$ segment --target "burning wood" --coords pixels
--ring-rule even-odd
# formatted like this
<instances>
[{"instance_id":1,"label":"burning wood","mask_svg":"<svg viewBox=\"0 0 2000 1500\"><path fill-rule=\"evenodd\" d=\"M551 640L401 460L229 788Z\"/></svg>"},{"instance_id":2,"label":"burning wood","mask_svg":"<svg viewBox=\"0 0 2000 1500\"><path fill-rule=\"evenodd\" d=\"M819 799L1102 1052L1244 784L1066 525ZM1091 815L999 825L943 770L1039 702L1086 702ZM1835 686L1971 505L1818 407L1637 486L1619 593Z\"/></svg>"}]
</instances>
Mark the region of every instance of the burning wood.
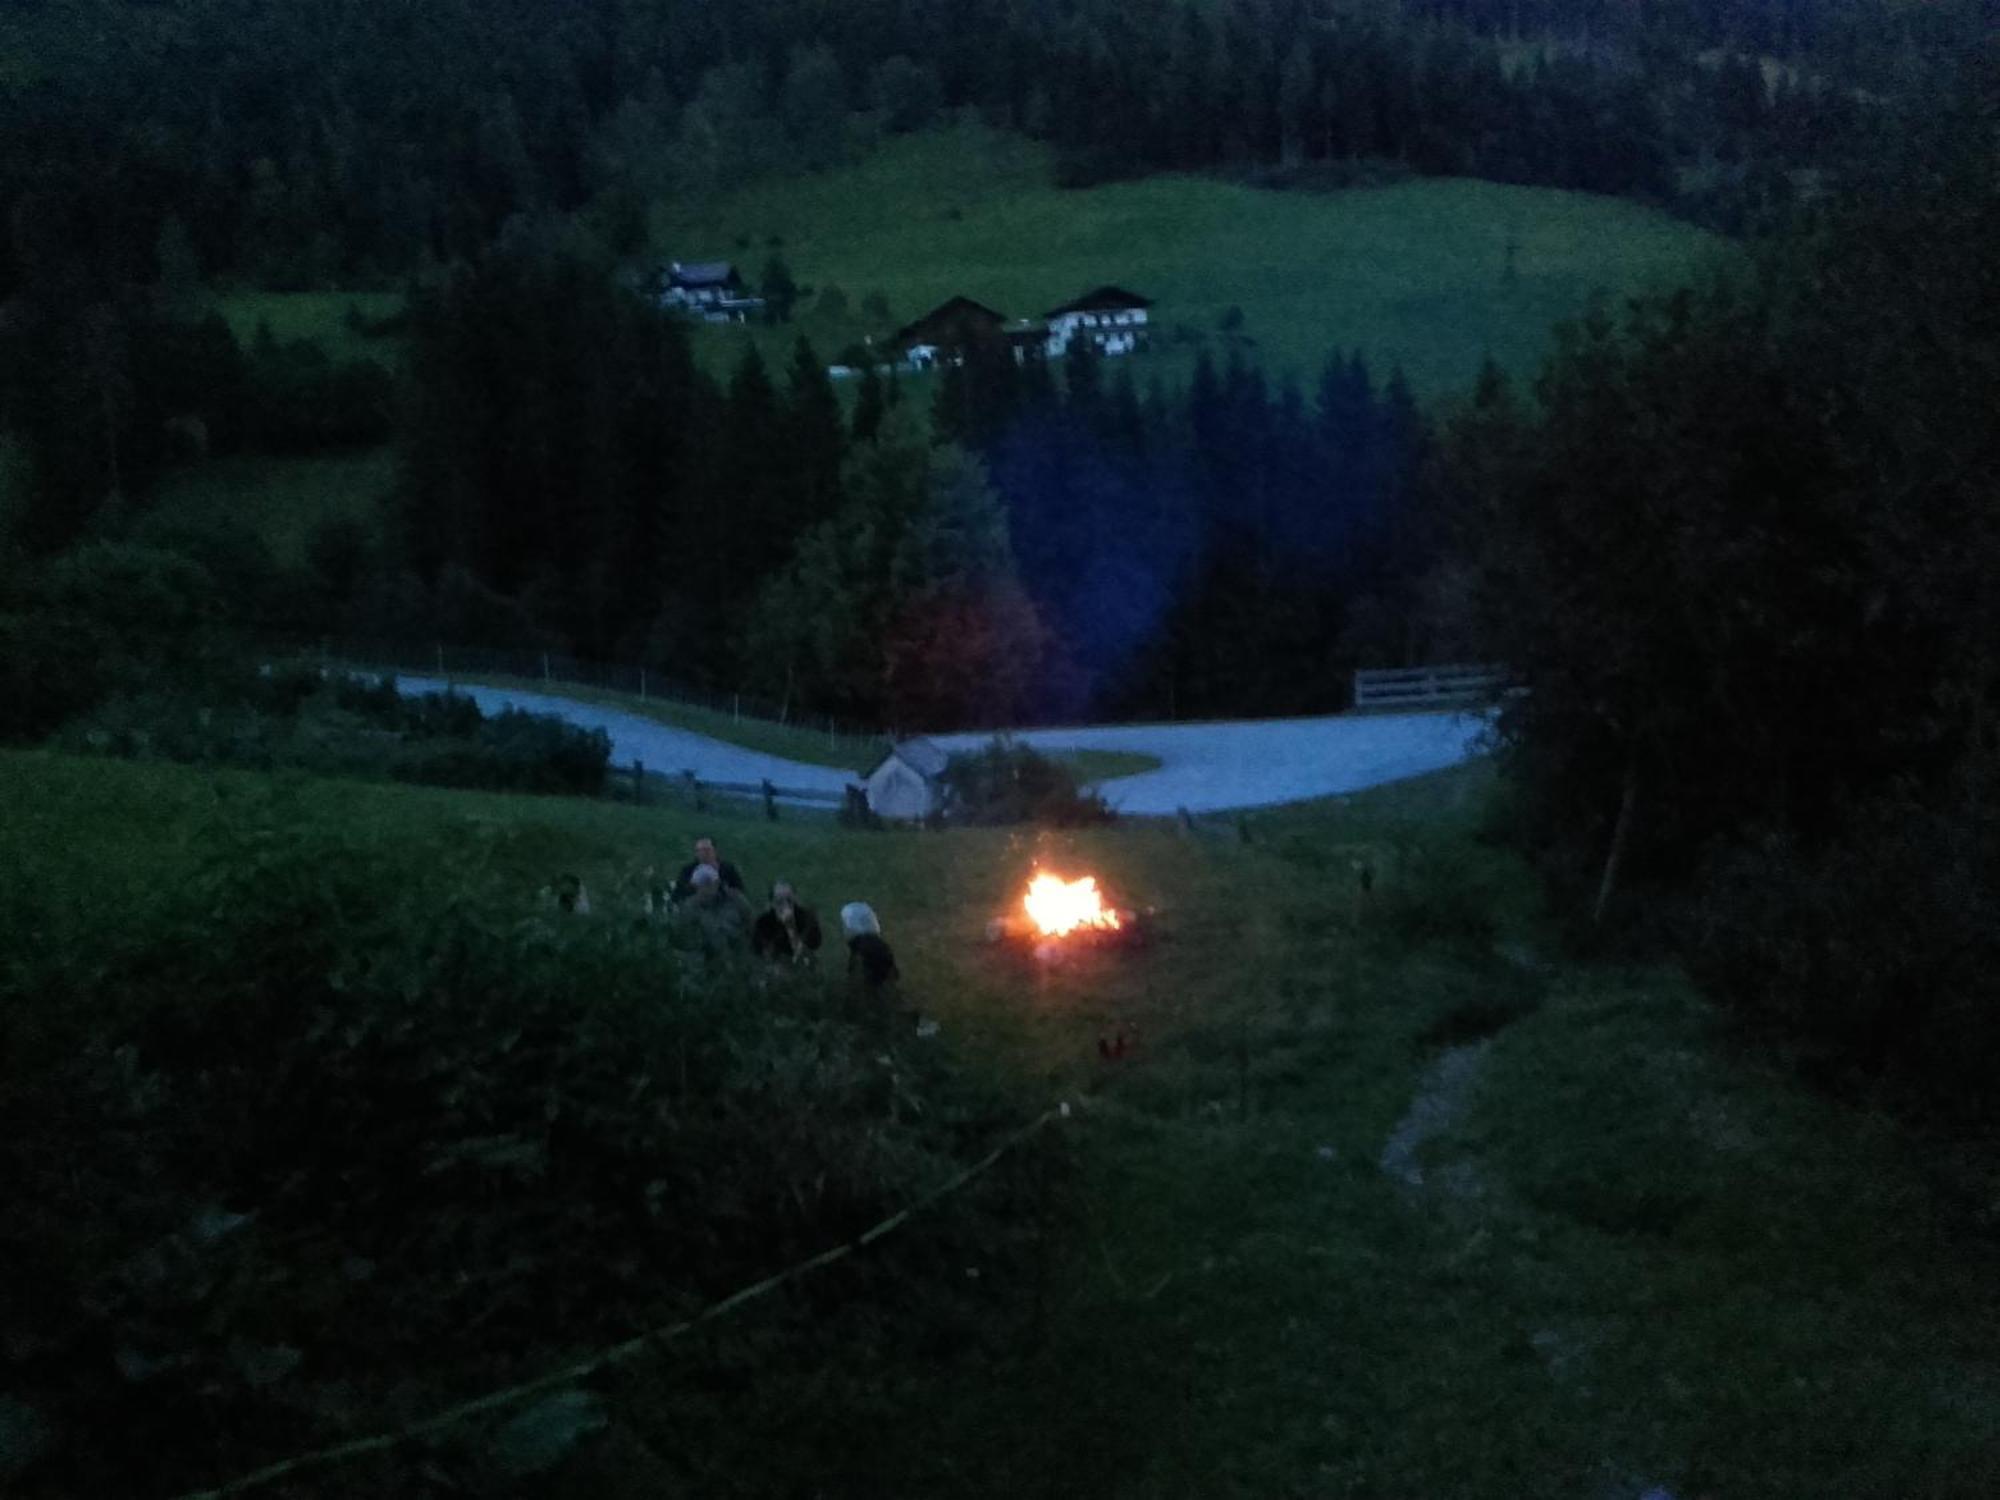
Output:
<instances>
[{"instance_id":1,"label":"burning wood","mask_svg":"<svg viewBox=\"0 0 2000 1500\"><path fill-rule=\"evenodd\" d=\"M1039 957L1051 958L1065 948L1081 942L1122 944L1142 942L1149 913L1120 909L1106 902L1094 876L1085 875L1071 881L1039 869L1032 877L1016 909L987 923L988 942L1013 942L1031 946Z\"/></svg>"},{"instance_id":2,"label":"burning wood","mask_svg":"<svg viewBox=\"0 0 2000 1500\"><path fill-rule=\"evenodd\" d=\"M1023 908L1036 930L1046 936L1066 936L1079 928L1116 929L1121 926L1120 913L1104 906L1092 875L1067 882L1052 874L1041 872L1034 877L1023 899Z\"/></svg>"}]
</instances>

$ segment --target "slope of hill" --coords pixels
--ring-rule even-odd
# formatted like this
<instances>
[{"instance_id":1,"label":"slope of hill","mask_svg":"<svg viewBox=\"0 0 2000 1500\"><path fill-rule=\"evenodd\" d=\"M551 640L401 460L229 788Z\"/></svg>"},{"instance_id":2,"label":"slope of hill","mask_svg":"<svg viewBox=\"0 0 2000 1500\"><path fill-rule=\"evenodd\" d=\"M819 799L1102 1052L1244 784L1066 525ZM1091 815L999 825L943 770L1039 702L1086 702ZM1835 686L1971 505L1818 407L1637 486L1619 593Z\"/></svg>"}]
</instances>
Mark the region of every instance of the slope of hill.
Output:
<instances>
[{"instance_id":1,"label":"slope of hill","mask_svg":"<svg viewBox=\"0 0 2000 1500\"><path fill-rule=\"evenodd\" d=\"M702 343L712 359L726 363L749 335L775 353L802 331L828 356L961 292L1015 317L1034 316L1095 285L1114 282L1157 299L1154 369L1184 367L1203 342L1221 359L1234 347L1267 367L1311 377L1330 346L1359 347L1379 370L1401 364L1420 395L1464 388L1487 354L1518 375L1530 374L1548 345L1550 325L1581 310L1594 291L1617 297L1690 279L1727 245L1709 234L1630 201L1461 179L1433 179L1329 193L1269 190L1191 176L1163 176L1073 191L1054 187L1048 151L1032 142L969 125L892 141L860 163L820 174L754 184L714 200L662 207L654 241L672 259L734 258L752 281L776 253L804 288L795 330L706 329ZM886 300L890 319L863 310L872 293ZM846 311L829 311L821 300L837 286ZM1241 312L1239 336L1224 332L1232 308Z\"/></svg>"},{"instance_id":2,"label":"slope of hill","mask_svg":"<svg viewBox=\"0 0 2000 1500\"><path fill-rule=\"evenodd\" d=\"M598 1395L612 1423L538 1493L1643 1495L1983 1495L2000 1432L1994 1293L1978 1244L1952 1232L1966 1212L1914 1165L1917 1143L1884 1119L1814 1095L1738 1046L1675 974L1539 958L1532 878L1472 833L1494 772L1474 767L1321 806L1252 816L1243 836L1135 825L1025 837L1004 828L896 838L736 812L503 797L12 754L0 758L0 856L26 878L0 914L31 921L39 941L10 948L0 978L15 1039L49 1041L59 1023L157 1050L175 1010L236 1015L211 994L133 1011L197 894L240 864L236 895L262 912L306 912L317 890L403 892L409 923L463 911L489 946L533 937L538 1024L565 1040L613 1015L635 1034L690 1010L670 992L608 1013L606 957L645 940L644 889L698 832L712 832L754 885L783 874L830 911L856 895L876 904L902 963L906 998L943 1023L939 1037L887 1045L873 1130L909 1129L913 1075L947 1134L991 1087L1023 1114L1073 1100L1060 1134L851 1260L632 1366ZM160 1403L204 1377L304 1413L283 1429L159 1431L146 1461L206 1478L475 1395L776 1269L767 1255L715 1266L699 1299L664 1272L627 1305L580 1293L545 1305L503 1300L524 1273L615 1228L617 1211L574 1240L456 1239L482 1273L441 1356L465 1364L457 1390L426 1383L397 1328L359 1325L347 1310L413 1274L386 1257L357 1291L352 1262L299 1249L376 1223L284 1222L254 1197L226 1201L235 1237L201 1252L294 1271L281 1300L202 1302L197 1329L155 1327L144 1354L263 1336L282 1374L160 1362L141 1396L98 1378L94 1398ZM1098 875L1115 896L1162 907L1155 947L1040 966L977 941L1035 864ZM750 1093L718 1145L788 1117L822 1140L842 1118L791 1104L839 1059L797 1050L741 1056L729 1075ZM466 1474L506 1443L467 1424L437 1449L397 1450L324 1471L315 1494L414 1492L420 1463ZM360 984L376 959L266 923L241 938L285 997L328 974ZM566 1188L565 1172L509 1177L506 1157L475 1180L476 1205L406 1206L410 1234L447 1234L462 1215L525 1214ZM494 1072L461 1136L503 1119L571 1171L546 1083ZM164 1232L143 1221L110 1224L83 1198L65 1202L99 1258L123 1266ZM794 1017L778 985L730 1012L798 1028L841 1013L837 985ZM592 916L537 915L535 890L567 870L588 884ZM628 1107L615 1070L563 1093L561 1119ZM410 995L440 1004L476 951L438 950ZM10 1389L16 1426L62 1396L37 1364ZM95 1102L76 1099L21 1126L80 1132ZM513 1035L452 1042L476 1058L545 1044ZM261 1036L248 1012L199 1058ZM346 907L318 905L327 932L366 933ZM332 1121L266 1152L322 1151ZM743 1212L727 1181L697 1226ZM505 1344L477 1341L492 1315L516 1319ZM807 1223L806 1251L846 1231ZM942 1182L944 1163L917 1160L916 1182ZM419 1162L458 1136L412 1141Z\"/></svg>"}]
</instances>

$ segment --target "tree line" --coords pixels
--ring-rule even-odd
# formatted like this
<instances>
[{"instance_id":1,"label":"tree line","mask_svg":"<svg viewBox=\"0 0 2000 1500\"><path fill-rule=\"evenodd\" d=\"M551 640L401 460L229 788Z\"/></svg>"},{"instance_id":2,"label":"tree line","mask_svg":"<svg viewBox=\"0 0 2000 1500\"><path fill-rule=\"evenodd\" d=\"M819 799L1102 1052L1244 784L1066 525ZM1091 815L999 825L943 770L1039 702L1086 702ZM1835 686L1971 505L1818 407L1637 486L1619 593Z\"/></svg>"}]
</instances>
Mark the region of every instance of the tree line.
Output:
<instances>
[{"instance_id":1,"label":"tree line","mask_svg":"<svg viewBox=\"0 0 2000 1500\"><path fill-rule=\"evenodd\" d=\"M1162 168L1243 170L1391 157L1407 168L1674 198L1680 168L1707 168L1695 207L1714 216L1715 175L1739 197L1753 165L1770 195L1773 171L1836 161L1866 125L1859 89L1913 91L1918 63L1971 34L1972 2L1910 8L1878 0L1774 0L1745 8L1697 0L1633 6L1578 0L1310 5L1300 0L863 0L833 8L808 0L499 0L483 5L384 6L365 0L167 0L149 4L59 0L9 17L3 35L18 63L0 78L0 206L16 233L0 257L0 296L19 284L23 235L84 263L101 283L150 283L176 257L201 273L285 289L390 279L477 253L514 214L586 211L615 248L643 243L648 203L770 171L825 166L882 131L921 129L943 110L965 108L1054 143L1073 182ZM1755 54L1775 47L1797 62L1767 82Z\"/></svg>"},{"instance_id":2,"label":"tree line","mask_svg":"<svg viewBox=\"0 0 2000 1500\"><path fill-rule=\"evenodd\" d=\"M2000 224L1994 58L1972 58L1953 91L1899 120L1896 149L1816 229L1772 244L1748 274L1583 321L1567 331L1530 398L1494 375L1439 434L1434 513L1468 582L1460 596L1473 629L1525 688L1504 714L1515 831L1551 870L1567 910L1598 930L1636 932L1674 945L1717 994L1810 1040L1820 1065L1872 1087L1889 1077L1921 1075L1931 1105L1984 1112L2000 1044L1999 968L2000 623L1988 582L2000 563L2000 415L2000 293L1989 250Z\"/></svg>"},{"instance_id":3,"label":"tree line","mask_svg":"<svg viewBox=\"0 0 2000 1500\"><path fill-rule=\"evenodd\" d=\"M1242 363L1200 360L1186 389L1139 388L1129 364L1108 369L1081 343L1060 366L977 347L922 399L871 368L844 403L805 340L775 375L753 347L723 382L693 364L682 325L625 290L564 230L522 231L413 306L398 550L355 586L349 617L369 628L491 645L551 643L590 657L646 661L710 686L750 688L801 710L932 729L1093 712L1211 713L1336 707L1352 654L1382 649L1380 634L1350 628L1349 609L1411 572L1398 519L1423 446L1424 420L1399 375L1379 387L1359 354L1332 357L1311 397Z\"/></svg>"}]
</instances>

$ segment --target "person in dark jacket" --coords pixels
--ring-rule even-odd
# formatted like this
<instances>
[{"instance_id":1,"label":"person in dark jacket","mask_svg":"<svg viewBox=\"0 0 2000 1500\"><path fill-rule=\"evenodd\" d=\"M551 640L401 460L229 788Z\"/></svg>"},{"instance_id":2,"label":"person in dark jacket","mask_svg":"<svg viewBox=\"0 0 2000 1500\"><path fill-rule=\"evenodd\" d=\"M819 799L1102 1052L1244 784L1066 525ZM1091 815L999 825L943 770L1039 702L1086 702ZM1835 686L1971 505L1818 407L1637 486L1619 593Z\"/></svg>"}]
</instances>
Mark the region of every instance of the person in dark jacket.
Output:
<instances>
[{"instance_id":1,"label":"person in dark jacket","mask_svg":"<svg viewBox=\"0 0 2000 1500\"><path fill-rule=\"evenodd\" d=\"M769 907L757 918L752 936L753 948L757 955L775 962L805 965L815 961L822 942L821 926L814 911L797 900L795 892L789 882L779 881L772 885Z\"/></svg>"},{"instance_id":2,"label":"person in dark jacket","mask_svg":"<svg viewBox=\"0 0 2000 1500\"><path fill-rule=\"evenodd\" d=\"M851 902L842 908L842 923L849 950L849 975L860 979L870 990L879 990L899 977L893 952L881 935L879 919L867 903Z\"/></svg>"},{"instance_id":3,"label":"person in dark jacket","mask_svg":"<svg viewBox=\"0 0 2000 1500\"><path fill-rule=\"evenodd\" d=\"M682 867L671 889L669 900L677 907L693 894L692 876L699 867L705 866L715 869L723 886L747 897L741 875L733 864L720 859L712 836L703 836L696 839L694 846L695 859Z\"/></svg>"}]
</instances>

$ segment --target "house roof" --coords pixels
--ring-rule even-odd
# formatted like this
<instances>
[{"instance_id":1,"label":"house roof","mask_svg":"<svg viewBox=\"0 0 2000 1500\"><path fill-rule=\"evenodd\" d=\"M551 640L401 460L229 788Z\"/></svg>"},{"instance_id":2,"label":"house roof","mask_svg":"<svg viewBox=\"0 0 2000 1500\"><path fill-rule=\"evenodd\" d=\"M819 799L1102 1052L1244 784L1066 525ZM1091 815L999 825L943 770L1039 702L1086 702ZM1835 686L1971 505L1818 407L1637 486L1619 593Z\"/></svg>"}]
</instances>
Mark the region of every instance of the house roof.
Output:
<instances>
[{"instance_id":1,"label":"house roof","mask_svg":"<svg viewBox=\"0 0 2000 1500\"><path fill-rule=\"evenodd\" d=\"M893 343L931 342L936 340L924 338L924 334L964 328L969 324L983 324L996 331L1006 323L1005 315L962 294L951 298L897 331L892 337Z\"/></svg>"},{"instance_id":2,"label":"house roof","mask_svg":"<svg viewBox=\"0 0 2000 1500\"><path fill-rule=\"evenodd\" d=\"M726 285L738 279L732 262L673 263L669 269L669 279L674 285L686 287Z\"/></svg>"},{"instance_id":3,"label":"house roof","mask_svg":"<svg viewBox=\"0 0 2000 1500\"><path fill-rule=\"evenodd\" d=\"M1067 313L1106 310L1129 310L1144 309L1153 305L1153 300L1113 285L1105 285L1094 289L1048 312L1044 317L1053 318Z\"/></svg>"},{"instance_id":4,"label":"house roof","mask_svg":"<svg viewBox=\"0 0 2000 1500\"><path fill-rule=\"evenodd\" d=\"M900 760L927 780L933 779L944 771L950 757L930 740L918 737L897 742L868 772L870 778L891 759Z\"/></svg>"}]
</instances>

